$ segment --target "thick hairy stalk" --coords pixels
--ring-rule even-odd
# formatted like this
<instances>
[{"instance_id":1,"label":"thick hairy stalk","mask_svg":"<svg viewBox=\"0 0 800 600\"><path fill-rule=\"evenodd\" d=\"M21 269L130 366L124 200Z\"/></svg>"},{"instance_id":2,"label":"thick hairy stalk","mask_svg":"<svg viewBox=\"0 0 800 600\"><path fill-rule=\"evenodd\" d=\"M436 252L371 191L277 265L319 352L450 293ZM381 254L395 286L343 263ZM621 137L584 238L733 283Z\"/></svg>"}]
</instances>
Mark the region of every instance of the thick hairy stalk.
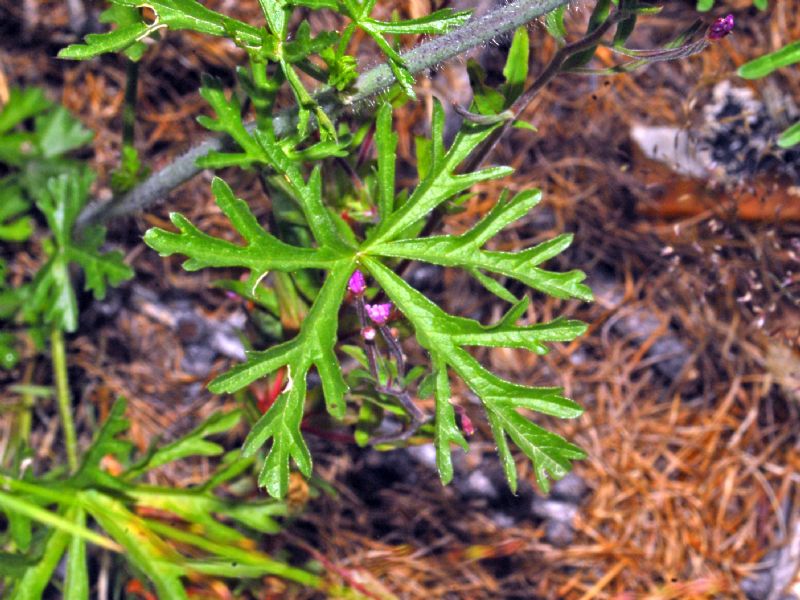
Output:
<instances>
[{"instance_id":1,"label":"thick hairy stalk","mask_svg":"<svg viewBox=\"0 0 800 600\"><path fill-rule=\"evenodd\" d=\"M479 46L569 2L569 0L518 0L510 4L500 7L486 15L471 20L461 28L426 42L402 54L404 61L410 72L417 74ZM113 218L140 211L161 199L172 190L197 174L200 170L196 165L197 159L213 151L221 150L227 141L222 137L212 136L179 157L126 194L107 203L93 203L84 210L78 221L77 228L82 229L91 224L103 223ZM385 90L395 82L395 78L388 64L382 64L361 74L356 83L356 92L343 99L329 89L322 90L314 97L328 115L334 115L348 109L357 108L361 102ZM289 109L275 119L275 129L278 136L288 133L295 124L295 112ZM254 123L249 123L250 128L255 127Z\"/></svg>"}]
</instances>

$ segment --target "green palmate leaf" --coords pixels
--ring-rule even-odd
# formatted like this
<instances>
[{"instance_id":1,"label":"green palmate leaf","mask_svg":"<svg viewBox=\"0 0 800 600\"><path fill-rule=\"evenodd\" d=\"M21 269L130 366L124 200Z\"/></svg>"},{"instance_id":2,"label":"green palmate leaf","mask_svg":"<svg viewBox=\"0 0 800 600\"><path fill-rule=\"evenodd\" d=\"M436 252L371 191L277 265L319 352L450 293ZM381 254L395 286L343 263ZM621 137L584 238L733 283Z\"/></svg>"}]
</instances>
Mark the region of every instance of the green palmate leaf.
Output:
<instances>
[{"instance_id":1,"label":"green palmate leaf","mask_svg":"<svg viewBox=\"0 0 800 600\"><path fill-rule=\"evenodd\" d=\"M504 193L491 212L465 235L415 238L430 213L448 201L461 197L473 184L508 174L511 169L496 167L459 175L457 168L497 126L466 124L448 149L443 142L444 112L437 102L425 158L420 160L420 182L408 196L395 197L393 164L396 144L388 105L379 111L375 142L378 148L378 204L381 220L360 244L336 225L322 201L321 173L315 169L307 181L280 145L264 131L257 132L247 158L270 166L278 175L282 187L295 199L316 243L316 247L296 247L279 240L260 226L242 199L238 201L226 184L217 178L212 185L218 204L245 242L244 246L204 234L178 214L171 217L178 230L177 234L153 228L144 240L163 255L179 253L189 257L184 266L190 270L211 266L242 267L250 271L253 286L269 271L291 272L309 269L325 270L324 282L294 338L262 351L250 353L247 361L214 380L209 388L215 392L234 392L279 369L285 369L286 385L274 403L252 428L244 446L244 455L251 456L271 440L271 446L258 481L276 498L287 493L291 461L307 476L311 471L311 457L300 431L310 369L317 369L328 411L336 417L344 416L346 384L335 352L338 316L349 278L358 266L367 269L413 326L418 342L430 353L434 372L428 383L436 399L435 441L440 472L445 483L452 478L451 444L467 448L450 404L449 369L464 381L482 401L497 438L498 448L512 487L516 476L507 441L508 437L533 460L540 487L547 489L547 476L562 477L572 461L584 454L555 434L549 433L518 412L524 409L569 419L581 414L580 406L562 396L559 389L528 387L503 380L482 367L465 348L472 346L521 348L544 354L548 342L572 340L586 329L582 323L560 319L544 324L516 325L528 306L528 299L518 300L490 275L513 278L533 288L563 298L592 299L581 272L553 273L537 266L567 248L572 238L567 234L519 252L498 252L483 248L504 227L525 215L540 199L539 191L526 191L510 199ZM396 259L408 259L466 269L496 293L514 302L507 314L493 326L447 314L393 273L387 265ZM369 415L363 417L361 437L367 435ZM515 67L508 76L518 79L519 72ZM232 129L238 127L234 114Z\"/></svg>"},{"instance_id":2,"label":"green palmate leaf","mask_svg":"<svg viewBox=\"0 0 800 600\"><path fill-rule=\"evenodd\" d=\"M85 288L92 291L96 299L104 299L107 285L116 285L132 277L134 272L122 260L122 254L118 252L102 253L99 249L105 237L105 230L98 226L85 232L81 240L73 240L73 230L77 216L88 200L90 186L94 176L90 171L84 169L50 179L47 183L44 194L37 200L37 207L45 216L53 236L53 241L48 251L51 257L33 280L30 302L23 308L31 321L41 316L45 322L68 331L74 331L77 326L77 299L70 279L69 264L75 263L81 266L85 275Z\"/></svg>"},{"instance_id":3,"label":"green palmate leaf","mask_svg":"<svg viewBox=\"0 0 800 600\"><path fill-rule=\"evenodd\" d=\"M557 478L563 477L569 470L571 460L584 458L583 452L556 435L548 432L519 415L516 409L523 408L563 418L575 418L583 412L578 405L562 396L559 388L533 388L511 383L492 374L479 364L462 346L497 346L529 348L540 352L544 351L542 341L568 341L583 333L586 325L572 321L557 321L547 324L519 328L503 320L493 327L485 327L472 320L448 315L375 259L370 258L365 261L370 272L386 291L392 300L414 326L418 342L440 361L448 364L481 399L487 411L496 421L500 430L508 434L534 463L537 481L543 491L548 489L547 474ZM441 386L437 384L437 407L444 394ZM447 469L442 475L445 479L449 473Z\"/></svg>"}]
</instances>

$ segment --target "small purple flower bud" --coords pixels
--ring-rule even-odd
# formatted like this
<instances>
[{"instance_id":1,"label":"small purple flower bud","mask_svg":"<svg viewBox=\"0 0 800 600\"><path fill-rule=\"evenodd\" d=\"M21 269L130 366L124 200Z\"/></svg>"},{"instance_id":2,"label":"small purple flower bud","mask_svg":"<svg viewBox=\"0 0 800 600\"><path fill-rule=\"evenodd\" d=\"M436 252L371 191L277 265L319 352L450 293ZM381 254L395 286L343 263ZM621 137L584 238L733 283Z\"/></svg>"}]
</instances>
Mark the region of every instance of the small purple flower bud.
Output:
<instances>
[{"instance_id":1,"label":"small purple flower bud","mask_svg":"<svg viewBox=\"0 0 800 600\"><path fill-rule=\"evenodd\" d=\"M734 17L731 13L726 16L716 19L707 32L707 38L714 41L722 39L731 33L734 28Z\"/></svg>"},{"instance_id":2,"label":"small purple flower bud","mask_svg":"<svg viewBox=\"0 0 800 600\"><path fill-rule=\"evenodd\" d=\"M370 319L377 325L384 325L389 318L392 308L392 303L383 303L374 305L365 304L365 309Z\"/></svg>"},{"instance_id":3,"label":"small purple flower bud","mask_svg":"<svg viewBox=\"0 0 800 600\"><path fill-rule=\"evenodd\" d=\"M374 340L376 336L376 331L372 326L367 326L361 330L361 334L364 339L368 341Z\"/></svg>"},{"instance_id":4,"label":"small purple flower bud","mask_svg":"<svg viewBox=\"0 0 800 600\"><path fill-rule=\"evenodd\" d=\"M461 428L466 436L469 437L475 433L475 428L470 418L462 406L458 405L454 405L455 410L458 415L460 420Z\"/></svg>"},{"instance_id":5,"label":"small purple flower bud","mask_svg":"<svg viewBox=\"0 0 800 600\"><path fill-rule=\"evenodd\" d=\"M355 271L351 276L348 283L348 290L355 295L359 295L363 294L367 287L363 273L359 270L355 270Z\"/></svg>"}]
</instances>

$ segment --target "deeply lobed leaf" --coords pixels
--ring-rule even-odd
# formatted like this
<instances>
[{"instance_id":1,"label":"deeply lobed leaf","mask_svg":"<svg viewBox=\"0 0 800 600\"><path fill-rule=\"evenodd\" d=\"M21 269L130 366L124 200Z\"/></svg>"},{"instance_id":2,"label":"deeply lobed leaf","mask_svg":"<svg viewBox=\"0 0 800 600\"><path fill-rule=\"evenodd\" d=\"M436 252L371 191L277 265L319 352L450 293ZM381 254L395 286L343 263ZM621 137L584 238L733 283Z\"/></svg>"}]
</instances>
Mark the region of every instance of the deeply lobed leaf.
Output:
<instances>
[{"instance_id":1,"label":"deeply lobed leaf","mask_svg":"<svg viewBox=\"0 0 800 600\"><path fill-rule=\"evenodd\" d=\"M53 236L53 241L48 262L38 272L33 282L30 302L24 309L29 319L34 321L39 314L48 323L67 331L74 331L77 326L77 301L70 277L69 268L70 263L76 263L83 268L85 275L85 288L93 292L95 299L104 299L107 285L117 285L133 276L133 270L124 263L121 252L101 252L100 248L106 236L103 227L94 227L85 232L81 239L74 238L73 230L77 216L88 200L90 186L94 175L85 169L58 176L47 181L45 193L37 200L37 206L45 216Z\"/></svg>"},{"instance_id":2,"label":"deeply lobed leaf","mask_svg":"<svg viewBox=\"0 0 800 600\"><path fill-rule=\"evenodd\" d=\"M391 128L391 112L387 105L379 111L375 140L378 150L378 211L381 219L360 244L335 224L322 199L322 177L318 168L306 180L298 165L268 131L258 131L243 145L248 156L274 170L298 204L316 242L316 247L298 247L285 243L261 227L243 201L236 199L228 186L218 178L211 184L219 206L245 241L245 246L207 235L179 215L171 216L178 233L154 229L147 233L144 241L163 255L179 253L189 257L184 265L189 271L210 266L242 267L250 271L253 285L270 271L293 272L309 269L325 271L323 283L295 338L259 352L250 352L247 361L212 381L212 392L234 392L271 373L284 369L287 383L274 403L253 427L244 445L244 456L252 456L265 444L272 442L258 481L277 498L287 494L291 461L307 476L311 473L311 457L300 430L310 369L317 369L328 411L338 418L344 415L347 388L336 353L338 315L350 276L358 266L367 270L413 327L418 342L431 356L436 404L435 442L440 473L444 483L452 478L451 444L467 449L466 441L456 425L448 374L451 369L481 400L493 429L510 484L517 485L508 437L533 461L538 484L546 491L549 477L562 477L572 461L583 456L582 450L538 426L518 411L527 410L563 418L576 418L583 411L556 388L530 387L506 381L487 370L465 348L472 346L519 348L545 354L548 342L572 340L586 330L583 323L561 319L539 324L517 325L528 305L528 298L519 301L486 273L518 280L528 286L561 298L592 299L581 272L553 273L537 266L567 248L572 236L564 235L519 252L499 252L483 248L498 232L526 214L542 197L535 189L509 198L504 194L493 209L471 230L459 236L414 237L429 213L479 182L503 176L511 169L495 167L469 174L458 174L458 167L497 126L466 125L447 149L443 143L444 115L438 103L434 111L429 157L422 168L420 182L405 200L395 197L394 164L397 139ZM394 273L389 266L394 259L408 259L464 269L476 274L486 284L515 302L505 316L492 326L446 313ZM229 111L230 103L219 95L211 100L219 105L217 121L234 132L240 125L238 106ZM511 81L519 81L522 65L507 73Z\"/></svg>"}]
</instances>

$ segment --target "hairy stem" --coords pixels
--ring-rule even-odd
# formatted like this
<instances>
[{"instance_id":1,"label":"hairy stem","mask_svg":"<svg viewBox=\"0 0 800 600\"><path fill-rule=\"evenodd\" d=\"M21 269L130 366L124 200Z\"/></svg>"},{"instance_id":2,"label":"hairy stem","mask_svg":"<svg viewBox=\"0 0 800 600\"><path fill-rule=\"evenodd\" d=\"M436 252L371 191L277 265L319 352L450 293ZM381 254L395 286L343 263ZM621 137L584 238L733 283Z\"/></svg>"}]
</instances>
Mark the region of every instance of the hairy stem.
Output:
<instances>
[{"instance_id":1,"label":"hairy stem","mask_svg":"<svg viewBox=\"0 0 800 600\"><path fill-rule=\"evenodd\" d=\"M418 74L511 31L569 2L569 0L518 0L510 4L500 7L484 16L472 19L462 27L424 43L402 54L403 59L410 72ZM213 136L192 148L126 194L107 203L93 203L84 210L77 222L78 231L89 225L107 222L111 219L143 210L161 199L173 189L196 175L200 170L196 165L197 159L211 152L222 150L227 140L219 136ZM385 90L395 83L395 78L388 64L382 64L361 74L355 85L356 92L343 99L333 90L325 88L313 96L326 114L334 116L347 109L358 109L363 101ZM295 125L296 110L287 110L278 115L274 121L276 136L287 135ZM247 128L254 129L255 123L249 123Z\"/></svg>"},{"instance_id":2,"label":"hairy stem","mask_svg":"<svg viewBox=\"0 0 800 600\"><path fill-rule=\"evenodd\" d=\"M56 393L59 411L64 434L68 465L70 472L75 472L78 467L77 441L74 423L72 415L71 397L68 382L65 343L62 331L54 327L51 334L51 349L53 365L53 375L56 386Z\"/></svg>"}]
</instances>

